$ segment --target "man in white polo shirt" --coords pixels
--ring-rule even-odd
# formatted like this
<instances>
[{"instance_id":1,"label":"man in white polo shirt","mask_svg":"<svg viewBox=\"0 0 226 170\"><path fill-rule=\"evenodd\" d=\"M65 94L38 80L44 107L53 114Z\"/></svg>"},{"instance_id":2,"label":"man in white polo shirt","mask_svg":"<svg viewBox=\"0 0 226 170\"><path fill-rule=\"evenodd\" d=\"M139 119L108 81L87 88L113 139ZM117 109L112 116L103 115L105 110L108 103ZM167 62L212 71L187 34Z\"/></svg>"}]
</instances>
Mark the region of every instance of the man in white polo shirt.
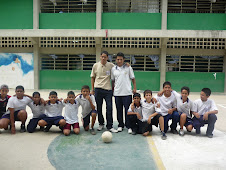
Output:
<instances>
[{"instance_id":1,"label":"man in white polo shirt","mask_svg":"<svg viewBox=\"0 0 226 170\"><path fill-rule=\"evenodd\" d=\"M125 57L123 53L118 53L117 56L116 61L116 65L112 68L111 73L112 84L114 88L114 92L115 100L117 111L117 119L119 124L118 127L118 132L120 132L123 130L124 126L125 125L128 129L128 133L132 133L132 130L130 126L129 119L127 119L127 112L132 101L132 94L136 92L136 83L134 74L133 70L131 66L128 66L124 63ZM125 124L124 124L123 119L123 107L124 105L125 113ZM132 80L133 85L133 89L132 91L131 80Z\"/></svg>"},{"instance_id":2,"label":"man in white polo shirt","mask_svg":"<svg viewBox=\"0 0 226 170\"><path fill-rule=\"evenodd\" d=\"M105 99L106 105L106 114L107 124L106 126L108 130L115 133L119 131L113 128L112 106L112 89L110 77L112 66L113 68L114 64L107 61L108 59L108 52L104 50L101 54L100 58L100 62L95 63L93 66L91 74L91 83L92 89L91 94L95 93L95 97L97 106L98 118L99 126L96 130L101 131L103 129L104 125L104 118L102 113L102 109L103 99ZM95 87L95 92L94 90Z\"/></svg>"}]
</instances>

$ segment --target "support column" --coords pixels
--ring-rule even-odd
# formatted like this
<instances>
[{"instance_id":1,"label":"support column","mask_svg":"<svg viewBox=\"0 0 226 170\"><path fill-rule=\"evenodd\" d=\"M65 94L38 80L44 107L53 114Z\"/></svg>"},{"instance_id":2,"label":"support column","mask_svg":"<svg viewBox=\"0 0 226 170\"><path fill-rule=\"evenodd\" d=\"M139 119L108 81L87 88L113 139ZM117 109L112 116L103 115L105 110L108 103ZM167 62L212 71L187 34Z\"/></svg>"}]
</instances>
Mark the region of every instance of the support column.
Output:
<instances>
[{"instance_id":1,"label":"support column","mask_svg":"<svg viewBox=\"0 0 226 170\"><path fill-rule=\"evenodd\" d=\"M96 3L96 30L101 30L102 15L102 12L103 0L97 0Z\"/></svg>"},{"instance_id":2,"label":"support column","mask_svg":"<svg viewBox=\"0 0 226 170\"><path fill-rule=\"evenodd\" d=\"M167 38L163 38L162 40L161 38L161 48L160 63L160 91L162 88L162 86L166 79L166 53L167 49L166 51L167 45Z\"/></svg>"},{"instance_id":3,"label":"support column","mask_svg":"<svg viewBox=\"0 0 226 170\"><path fill-rule=\"evenodd\" d=\"M39 73L40 69L40 59L39 44L39 38L32 38L33 45L33 49L34 63L34 89L37 90L40 88L40 77Z\"/></svg>"},{"instance_id":4,"label":"support column","mask_svg":"<svg viewBox=\"0 0 226 170\"><path fill-rule=\"evenodd\" d=\"M162 0L161 6L162 16L161 29L163 30L167 30L167 14L168 4L168 0Z\"/></svg>"},{"instance_id":5,"label":"support column","mask_svg":"<svg viewBox=\"0 0 226 170\"><path fill-rule=\"evenodd\" d=\"M101 45L101 38L97 37L95 38L96 46L96 62L100 61L100 55L102 51L100 50L102 50Z\"/></svg>"},{"instance_id":6,"label":"support column","mask_svg":"<svg viewBox=\"0 0 226 170\"><path fill-rule=\"evenodd\" d=\"M33 29L39 29L39 19L40 5L40 0L33 0Z\"/></svg>"},{"instance_id":7,"label":"support column","mask_svg":"<svg viewBox=\"0 0 226 170\"><path fill-rule=\"evenodd\" d=\"M223 70L225 74L224 88L224 93L226 93L226 51L225 49L224 61L223 66ZM225 48L226 50L226 46L225 44Z\"/></svg>"}]
</instances>

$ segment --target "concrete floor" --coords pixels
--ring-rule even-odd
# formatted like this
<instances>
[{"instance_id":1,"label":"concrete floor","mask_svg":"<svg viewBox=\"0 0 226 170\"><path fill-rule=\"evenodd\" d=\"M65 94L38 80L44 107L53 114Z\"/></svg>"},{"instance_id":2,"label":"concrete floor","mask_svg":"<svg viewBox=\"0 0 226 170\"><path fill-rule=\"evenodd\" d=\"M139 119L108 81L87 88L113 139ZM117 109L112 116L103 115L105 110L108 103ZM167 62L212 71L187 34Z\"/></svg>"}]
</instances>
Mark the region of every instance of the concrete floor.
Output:
<instances>
[{"instance_id":1,"label":"concrete floor","mask_svg":"<svg viewBox=\"0 0 226 170\"><path fill-rule=\"evenodd\" d=\"M178 136L180 135L167 134L168 137L166 141L162 141L160 137L159 130L155 128L153 130L150 137L144 140L153 140L156 148L156 152L158 152L159 158L162 162L162 167L168 169L225 169L226 165L226 150L225 146L226 136L226 99L224 94L212 94L211 97L216 103L219 111L214 133L214 138L210 139L204 136L206 127L202 128L202 136L196 136L193 129L192 134L187 134L183 137ZM39 169L55 169L51 164L48 158L47 151L52 141L61 135L59 128L53 127L49 133L40 132L38 131L32 134L26 133L19 133L20 122L16 122L17 133L15 135L11 135L9 131L0 130L0 168L1 170L8 169L6 170L17 169L30 169L34 170ZM41 97L47 100L50 90L40 90ZM65 98L68 92L64 90L57 90L59 98ZM190 99L194 100L199 98L199 93L191 93ZM116 110L114 105L113 110L115 125L113 126L117 127ZM32 116L31 111L27 108L29 120ZM32 95L33 90L27 90L26 94ZM10 95L14 95L14 90L10 88ZM80 112L79 113L79 117L81 117ZM75 92L79 94L79 91ZM82 132L80 135L84 135ZM158 168L162 168L159 165Z\"/></svg>"}]
</instances>

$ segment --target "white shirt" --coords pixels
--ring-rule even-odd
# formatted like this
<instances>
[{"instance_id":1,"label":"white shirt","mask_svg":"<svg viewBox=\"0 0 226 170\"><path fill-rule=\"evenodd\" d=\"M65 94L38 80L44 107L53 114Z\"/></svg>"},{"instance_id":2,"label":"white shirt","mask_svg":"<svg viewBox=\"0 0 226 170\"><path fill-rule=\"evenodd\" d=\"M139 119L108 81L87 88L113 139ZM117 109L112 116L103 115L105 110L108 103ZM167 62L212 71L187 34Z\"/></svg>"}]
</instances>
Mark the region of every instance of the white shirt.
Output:
<instances>
[{"instance_id":1,"label":"white shirt","mask_svg":"<svg viewBox=\"0 0 226 170\"><path fill-rule=\"evenodd\" d=\"M207 99L207 101L203 101L200 99L198 99L194 101L194 107L193 111L199 113L199 115L203 115L207 112L211 111L218 110L214 101L210 99Z\"/></svg>"},{"instance_id":2,"label":"white shirt","mask_svg":"<svg viewBox=\"0 0 226 170\"><path fill-rule=\"evenodd\" d=\"M28 98L30 97L25 96L24 95L22 99L18 99L17 96L12 96L9 100L7 104L7 108L14 108L14 111L22 110L26 110L26 105L32 101L32 99ZM8 113L10 112L5 112Z\"/></svg>"},{"instance_id":3,"label":"white shirt","mask_svg":"<svg viewBox=\"0 0 226 170\"><path fill-rule=\"evenodd\" d=\"M170 97L165 97L164 93L162 96L158 96L156 95L155 97L160 104L160 107L162 116L166 116L168 114L168 110L174 108L176 108L177 103L176 102L176 98L173 94L172 92Z\"/></svg>"},{"instance_id":4,"label":"white shirt","mask_svg":"<svg viewBox=\"0 0 226 170\"><path fill-rule=\"evenodd\" d=\"M140 113L139 114L142 118L142 106L140 106L138 107L134 105L135 106L133 111L131 108L131 104L128 110L128 112ZM140 120L142 120L141 118Z\"/></svg>"},{"instance_id":5,"label":"white shirt","mask_svg":"<svg viewBox=\"0 0 226 170\"><path fill-rule=\"evenodd\" d=\"M69 103L71 102L65 103L62 104L65 106L65 110L64 117L66 121L66 123L71 124L73 124L79 122L78 119L78 109L79 105L78 100L77 102L76 99L74 104Z\"/></svg>"},{"instance_id":6,"label":"white shirt","mask_svg":"<svg viewBox=\"0 0 226 170\"><path fill-rule=\"evenodd\" d=\"M31 109L33 114L33 118L37 118L41 115L45 113L44 105L43 104L39 105L36 105L33 101L28 104L28 105Z\"/></svg>"},{"instance_id":7,"label":"white shirt","mask_svg":"<svg viewBox=\"0 0 226 170\"><path fill-rule=\"evenodd\" d=\"M177 102L177 109L179 113L185 113L189 119L190 117L191 119L190 111L193 110L193 102L188 98L186 102L183 102L182 97L180 94L175 91L173 91L171 92L175 95Z\"/></svg>"},{"instance_id":8,"label":"white shirt","mask_svg":"<svg viewBox=\"0 0 226 170\"><path fill-rule=\"evenodd\" d=\"M63 116L62 115L62 110L64 106L62 102L64 101L57 101L59 102L54 104L50 103L47 103L45 107L45 114L49 117Z\"/></svg>"},{"instance_id":9,"label":"white shirt","mask_svg":"<svg viewBox=\"0 0 226 170\"><path fill-rule=\"evenodd\" d=\"M132 92L131 79L133 79L135 78L133 70L131 66L127 67L128 66L124 65L120 67L118 66L114 66L111 70L111 78L114 82L115 80L114 91L114 96L125 96L132 95Z\"/></svg>"},{"instance_id":10,"label":"white shirt","mask_svg":"<svg viewBox=\"0 0 226 170\"><path fill-rule=\"evenodd\" d=\"M78 101L79 107L81 104L82 108L82 113L81 113L83 118L85 118L92 110L90 102L85 98L84 98L82 94L76 97L76 101ZM91 98L92 103L95 107L95 111L96 110L96 106L95 97L92 95L90 95L90 100Z\"/></svg>"},{"instance_id":11,"label":"white shirt","mask_svg":"<svg viewBox=\"0 0 226 170\"><path fill-rule=\"evenodd\" d=\"M158 108L157 109L157 104L153 104L152 102L148 103L146 100L142 100L141 102L142 108L142 112L143 118L142 120L143 122L148 120L148 119L150 115L155 113L156 112L160 113L161 110Z\"/></svg>"}]
</instances>

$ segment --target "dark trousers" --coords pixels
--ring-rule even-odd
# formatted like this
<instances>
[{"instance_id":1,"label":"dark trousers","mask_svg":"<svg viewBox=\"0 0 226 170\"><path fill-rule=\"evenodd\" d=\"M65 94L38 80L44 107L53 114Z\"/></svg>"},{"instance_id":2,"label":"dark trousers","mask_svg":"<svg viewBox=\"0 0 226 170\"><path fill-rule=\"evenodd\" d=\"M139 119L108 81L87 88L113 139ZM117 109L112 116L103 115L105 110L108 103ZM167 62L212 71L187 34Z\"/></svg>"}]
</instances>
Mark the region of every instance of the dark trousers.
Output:
<instances>
[{"instance_id":1,"label":"dark trousers","mask_svg":"<svg viewBox=\"0 0 226 170\"><path fill-rule=\"evenodd\" d=\"M165 133L168 131L169 125L168 127L168 122L171 118L172 120L172 124L170 126L171 130L176 130L177 124L179 121L179 117L180 119L179 114L177 111L175 111L171 114L169 114L165 116L163 116L164 120L164 131Z\"/></svg>"},{"instance_id":2,"label":"dark trousers","mask_svg":"<svg viewBox=\"0 0 226 170\"><path fill-rule=\"evenodd\" d=\"M128 95L130 96L115 96L115 100L117 112L117 118L119 125L118 123L118 127L120 127L124 128L124 125L127 127L127 128L131 128L130 125L129 120L127 118L127 112L131 103L132 103L132 95ZM125 120L125 124L124 124L123 117L123 107L124 105Z\"/></svg>"},{"instance_id":3,"label":"dark trousers","mask_svg":"<svg viewBox=\"0 0 226 170\"><path fill-rule=\"evenodd\" d=\"M209 124L208 125L206 133L208 135L212 135L213 129L214 131L214 126L217 119L217 116L214 114L209 114L208 116L208 120L203 120L203 116L199 116L201 117L199 118L194 117L193 120L193 125L196 130L200 131L200 128L204 126L205 124Z\"/></svg>"},{"instance_id":4,"label":"dark trousers","mask_svg":"<svg viewBox=\"0 0 226 170\"><path fill-rule=\"evenodd\" d=\"M141 120L137 119L137 116L135 115L127 115L127 117L130 123L130 128L131 128L133 132L140 133L142 133L142 126L143 122Z\"/></svg>"},{"instance_id":5,"label":"dark trousers","mask_svg":"<svg viewBox=\"0 0 226 170\"><path fill-rule=\"evenodd\" d=\"M27 131L30 133L34 132L38 124L38 121L44 118L45 117L47 116L44 114L43 114L38 117L40 118L32 118L29 122L27 126Z\"/></svg>"},{"instance_id":6,"label":"dark trousers","mask_svg":"<svg viewBox=\"0 0 226 170\"><path fill-rule=\"evenodd\" d=\"M98 121L100 125L104 125L104 118L102 112L103 99L105 99L106 105L106 114L107 126L106 124L107 129L111 129L113 125L112 108L112 90L106 90L99 88L95 88L95 98L97 106L98 117Z\"/></svg>"}]
</instances>

